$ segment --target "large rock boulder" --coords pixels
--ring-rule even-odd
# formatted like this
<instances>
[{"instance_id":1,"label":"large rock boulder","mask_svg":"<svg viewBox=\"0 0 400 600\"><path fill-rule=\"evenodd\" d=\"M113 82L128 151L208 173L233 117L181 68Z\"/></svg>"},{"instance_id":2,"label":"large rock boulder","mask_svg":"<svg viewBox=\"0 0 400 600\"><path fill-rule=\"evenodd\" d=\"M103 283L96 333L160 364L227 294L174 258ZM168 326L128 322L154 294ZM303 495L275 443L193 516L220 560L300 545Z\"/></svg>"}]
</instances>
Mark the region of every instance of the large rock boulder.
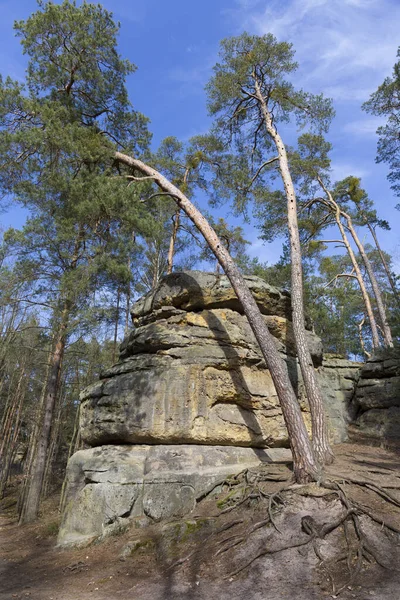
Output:
<instances>
[{"instance_id":1,"label":"large rock boulder","mask_svg":"<svg viewBox=\"0 0 400 600\"><path fill-rule=\"evenodd\" d=\"M95 448L79 451L68 463L66 504L59 539L60 544L84 543L111 532L134 517L156 520L190 513L198 499L229 475L266 461L288 460L289 440L273 382L242 308L225 276L189 271L166 276L154 291L133 306L132 313L135 328L122 344L119 363L104 373L100 380L82 392L80 429L82 441ZM310 430L309 410L295 350L289 295L254 277L247 277L248 282L282 357L285 361L307 425ZM332 441L339 442L347 438L347 408L354 393L359 364L332 357L322 365L322 346L318 337L309 329L306 337L324 394Z\"/></svg>"},{"instance_id":2,"label":"large rock boulder","mask_svg":"<svg viewBox=\"0 0 400 600\"><path fill-rule=\"evenodd\" d=\"M110 443L185 443L263 447L288 445L287 434L274 385L248 322L225 276L192 272L172 275L164 278L157 289L134 305L132 311L136 327L121 345L121 362L103 374L102 379L81 394L81 434L84 441L92 446ZM307 410L301 376L295 357L295 346L287 294L253 277L247 278L279 350L286 361L303 410ZM307 331L308 343L316 366L322 362L322 347L319 339L313 332Z\"/></svg>"}]
</instances>

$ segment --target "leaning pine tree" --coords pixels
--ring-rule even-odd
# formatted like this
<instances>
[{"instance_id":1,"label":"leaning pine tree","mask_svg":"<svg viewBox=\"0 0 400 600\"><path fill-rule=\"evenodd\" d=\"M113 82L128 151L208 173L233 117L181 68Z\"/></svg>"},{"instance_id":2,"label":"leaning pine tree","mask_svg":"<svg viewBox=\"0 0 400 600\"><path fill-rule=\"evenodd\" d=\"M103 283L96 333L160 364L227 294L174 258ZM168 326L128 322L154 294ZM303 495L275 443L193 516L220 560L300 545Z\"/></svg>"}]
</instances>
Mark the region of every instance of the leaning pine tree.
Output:
<instances>
[{"instance_id":1,"label":"leaning pine tree","mask_svg":"<svg viewBox=\"0 0 400 600\"><path fill-rule=\"evenodd\" d=\"M252 175L249 179L249 188L259 184L270 170L277 166L285 190L291 257L291 288L293 325L297 352L311 411L313 444L317 459L324 465L333 462L333 454L329 442L322 395L316 376L306 338L304 307L302 263L295 188L292 180L286 148L277 126L294 116L299 126L309 125L319 131L326 130L333 115L333 111L329 100L298 90L286 79L298 66L293 59L294 53L291 44L277 41L273 35L253 36L245 33L240 36L226 39L221 42L220 61L214 68L214 75L208 85L209 105L210 113L216 117L214 131L217 136L241 153L247 149L251 156Z\"/></svg>"}]
</instances>

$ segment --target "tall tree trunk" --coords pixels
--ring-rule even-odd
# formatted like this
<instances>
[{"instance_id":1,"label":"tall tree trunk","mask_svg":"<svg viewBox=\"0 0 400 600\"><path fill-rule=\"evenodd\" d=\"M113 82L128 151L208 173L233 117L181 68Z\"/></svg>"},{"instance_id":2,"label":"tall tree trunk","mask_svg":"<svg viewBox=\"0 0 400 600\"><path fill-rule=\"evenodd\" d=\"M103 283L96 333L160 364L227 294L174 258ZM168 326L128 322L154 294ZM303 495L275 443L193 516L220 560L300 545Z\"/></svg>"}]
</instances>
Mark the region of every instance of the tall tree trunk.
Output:
<instances>
[{"instance_id":1,"label":"tall tree trunk","mask_svg":"<svg viewBox=\"0 0 400 600\"><path fill-rule=\"evenodd\" d=\"M393 347L393 341L390 327L387 320L387 316L382 297L371 263L359 238L354 228L351 217L343 211L341 211L347 222L347 227L351 234L358 249L366 268L376 301L377 308L382 328L385 346L389 347Z\"/></svg>"},{"instance_id":2,"label":"tall tree trunk","mask_svg":"<svg viewBox=\"0 0 400 600\"><path fill-rule=\"evenodd\" d=\"M46 459L46 463L43 481L41 497L43 499L48 496L52 477L55 459L58 453L60 437L59 436L61 424L61 417L63 405L62 397L65 392L59 392L57 396L56 404L58 404L56 417L53 421L51 432L51 437Z\"/></svg>"},{"instance_id":3,"label":"tall tree trunk","mask_svg":"<svg viewBox=\"0 0 400 600\"><path fill-rule=\"evenodd\" d=\"M336 222L338 226L343 242L351 261L363 298L363 299L371 329L373 349L376 349L380 347L380 343L378 329L367 289L357 260L347 236L341 220L341 210L330 192L323 183L321 179L319 179L319 184L327 196L328 200L328 205L334 213Z\"/></svg>"},{"instance_id":4,"label":"tall tree trunk","mask_svg":"<svg viewBox=\"0 0 400 600\"><path fill-rule=\"evenodd\" d=\"M167 274L171 274L173 270L173 266L175 250L176 239L180 224L180 208L178 208L173 218L173 226L172 233L170 239L169 249L168 253L167 270Z\"/></svg>"},{"instance_id":5,"label":"tall tree trunk","mask_svg":"<svg viewBox=\"0 0 400 600\"><path fill-rule=\"evenodd\" d=\"M5 491L11 468L17 448L19 435L21 424L21 413L26 390L27 380L24 361L21 367L17 385L12 395L12 400L9 407L8 414L2 434L2 442L0 450L0 498L2 498Z\"/></svg>"},{"instance_id":6,"label":"tall tree trunk","mask_svg":"<svg viewBox=\"0 0 400 600\"><path fill-rule=\"evenodd\" d=\"M313 448L317 458L322 464L329 464L333 462L334 456L329 441L323 398L317 379L306 337L303 290L302 259L298 224L296 195L289 168L286 150L285 146L273 123L257 79L255 79L256 96L261 109L267 133L272 138L278 153L280 171L285 190L287 201L287 209L291 256L291 294L293 327L297 353L311 411Z\"/></svg>"},{"instance_id":7,"label":"tall tree trunk","mask_svg":"<svg viewBox=\"0 0 400 600\"><path fill-rule=\"evenodd\" d=\"M20 518L25 505L30 483L30 475L35 457L41 429L41 424L43 420L47 389L53 352L52 353L52 348L50 346L44 380L39 401L35 413L34 422L30 437L29 446L24 471L24 475L20 493L18 498L17 509Z\"/></svg>"},{"instance_id":8,"label":"tall tree trunk","mask_svg":"<svg viewBox=\"0 0 400 600\"><path fill-rule=\"evenodd\" d=\"M396 287L396 285L391 273L383 252L378 241L375 229L370 223L366 223L372 235L377 249L389 281L394 297L398 305L400 306L400 300L399 293Z\"/></svg>"},{"instance_id":9,"label":"tall tree trunk","mask_svg":"<svg viewBox=\"0 0 400 600\"><path fill-rule=\"evenodd\" d=\"M120 295L120 290L118 287L117 293L117 297L116 314L114 330L113 348L112 359L112 363L114 364L116 359L117 347L118 331L119 317Z\"/></svg>"},{"instance_id":10,"label":"tall tree trunk","mask_svg":"<svg viewBox=\"0 0 400 600\"><path fill-rule=\"evenodd\" d=\"M131 256L129 253L128 258L127 265L130 277L127 284L126 297L125 319L124 336L128 335L130 328L130 312L131 290L131 277L132 273L131 268L132 267L131 262ZM134 230L132 233L132 245L136 243L136 238Z\"/></svg>"},{"instance_id":11,"label":"tall tree trunk","mask_svg":"<svg viewBox=\"0 0 400 600\"><path fill-rule=\"evenodd\" d=\"M362 331L363 326L365 322L365 316L363 315L362 319L358 325L359 335L360 345L363 352L366 358L367 359L371 357L371 354L366 350Z\"/></svg>"},{"instance_id":12,"label":"tall tree trunk","mask_svg":"<svg viewBox=\"0 0 400 600\"><path fill-rule=\"evenodd\" d=\"M62 364L64 356L68 324L71 307L71 302L66 300L62 311L60 323L56 336L50 365L50 369L44 406L44 416L37 447L31 470L29 485L20 516L20 524L31 522L37 518L44 477L48 449L50 441L51 431L55 406L59 387Z\"/></svg>"},{"instance_id":13,"label":"tall tree trunk","mask_svg":"<svg viewBox=\"0 0 400 600\"><path fill-rule=\"evenodd\" d=\"M170 195L202 234L224 270L241 304L259 345L267 366L270 371L281 405L283 415L287 429L293 456L294 472L296 481L301 482L318 479L320 471L315 459L300 408L291 383L285 362L278 352L273 338L269 331L265 321L242 275L215 232L204 217L182 192L157 171L139 160L116 151L115 156L116 160L140 172L144 177L151 178L161 189L165 195Z\"/></svg>"}]
</instances>

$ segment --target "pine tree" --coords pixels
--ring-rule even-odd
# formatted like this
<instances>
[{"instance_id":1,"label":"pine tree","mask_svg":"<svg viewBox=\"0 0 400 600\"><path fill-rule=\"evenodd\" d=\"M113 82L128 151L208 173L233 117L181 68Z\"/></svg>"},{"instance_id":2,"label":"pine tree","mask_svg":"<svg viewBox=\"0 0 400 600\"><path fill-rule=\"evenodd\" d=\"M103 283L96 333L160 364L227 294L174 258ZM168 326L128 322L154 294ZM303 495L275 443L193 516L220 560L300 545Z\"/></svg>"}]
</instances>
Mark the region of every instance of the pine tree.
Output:
<instances>
[{"instance_id":1,"label":"pine tree","mask_svg":"<svg viewBox=\"0 0 400 600\"><path fill-rule=\"evenodd\" d=\"M290 44L284 42L280 43L270 34L262 36L253 36L245 33L240 36L221 41L220 61L214 68L214 75L207 86L210 113L216 117L214 131L224 142L237 147L238 152L247 151L252 171L248 178L247 191L261 182L270 169L276 166L283 184L286 203L291 256L291 289L293 324L297 352L310 406L313 435L313 446L319 460L323 463L333 462L333 455L329 443L322 394L317 381L306 340L302 266L296 195L289 165L287 150L279 130L280 123L289 121L293 115L300 127L308 123L319 130L326 130L333 113L330 102L321 96L315 96L294 88L286 77L295 71L294 53Z\"/></svg>"}]
</instances>

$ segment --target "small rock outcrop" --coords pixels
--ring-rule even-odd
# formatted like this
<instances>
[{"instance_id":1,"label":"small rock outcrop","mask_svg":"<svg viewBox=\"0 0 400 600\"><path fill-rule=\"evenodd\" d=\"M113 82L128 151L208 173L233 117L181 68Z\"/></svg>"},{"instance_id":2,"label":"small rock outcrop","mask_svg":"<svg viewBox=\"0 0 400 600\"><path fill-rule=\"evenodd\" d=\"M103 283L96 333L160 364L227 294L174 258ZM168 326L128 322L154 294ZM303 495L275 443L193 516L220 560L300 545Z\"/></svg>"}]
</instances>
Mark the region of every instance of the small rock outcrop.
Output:
<instances>
[{"instance_id":1,"label":"small rock outcrop","mask_svg":"<svg viewBox=\"0 0 400 600\"><path fill-rule=\"evenodd\" d=\"M386 350L375 353L362 367L354 401L354 408L356 415L355 426L360 433L383 443L400 444L400 349Z\"/></svg>"},{"instance_id":2,"label":"small rock outcrop","mask_svg":"<svg viewBox=\"0 0 400 600\"><path fill-rule=\"evenodd\" d=\"M145 516L156 519L189 513L198 499L229 475L264 461L290 460L288 437L274 385L242 308L226 276L194 271L166 276L154 291L133 305L132 312L134 329L121 345L119 362L103 374L100 380L81 393L81 439L92 448L75 453L68 465L66 504L59 540L61 544L83 542L110 531L125 519ZM347 407L352 399L360 364L333 357L323 363L321 340L308 328L307 333L308 344L324 393L332 440L338 442L346 439L348 418ZM256 277L245 277L287 366L306 422L310 423L308 407L295 351L289 293L270 286Z\"/></svg>"}]
</instances>

